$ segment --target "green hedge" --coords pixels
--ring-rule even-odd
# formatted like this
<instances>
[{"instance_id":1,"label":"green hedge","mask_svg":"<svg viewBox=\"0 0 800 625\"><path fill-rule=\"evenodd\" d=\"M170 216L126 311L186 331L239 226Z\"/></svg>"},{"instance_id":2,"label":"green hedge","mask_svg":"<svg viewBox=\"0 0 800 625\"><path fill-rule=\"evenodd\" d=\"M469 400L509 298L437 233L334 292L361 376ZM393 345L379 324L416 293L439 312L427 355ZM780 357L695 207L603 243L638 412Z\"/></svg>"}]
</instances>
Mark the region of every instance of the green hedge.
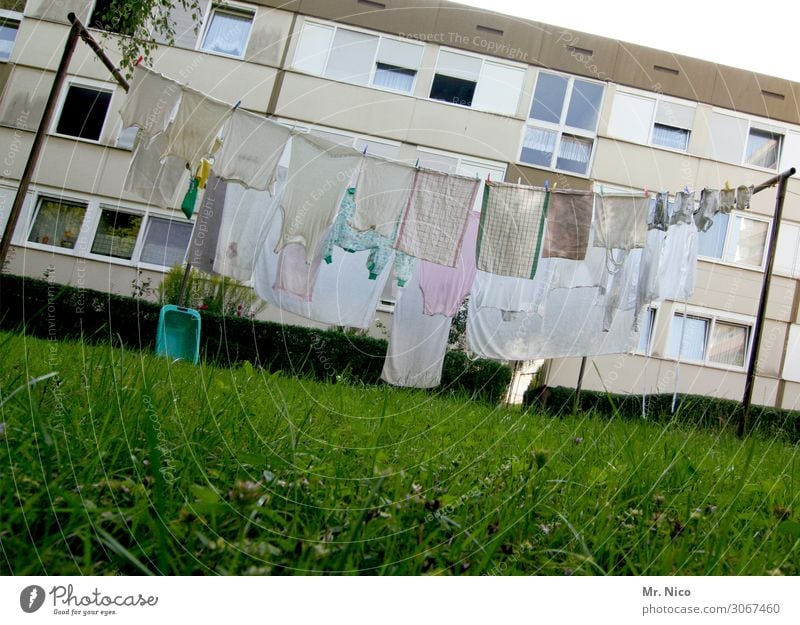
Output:
<instances>
[{"instance_id":1,"label":"green hedge","mask_svg":"<svg viewBox=\"0 0 800 625\"><path fill-rule=\"evenodd\" d=\"M645 397L645 415L648 420L659 422L675 421L706 428L735 430L743 415L743 408L740 402L695 395L678 395L675 415L671 414L673 394L654 394ZM750 412L749 430L770 437L775 436L793 442L800 442L800 412L753 405ZM586 412L593 411L606 416L615 416L629 420L642 420L642 395L625 395L583 390L581 394L579 410ZM566 387L543 387L526 390L522 403L526 406L536 406L553 415L572 414L574 407L575 389Z\"/></svg>"},{"instance_id":2,"label":"green hedge","mask_svg":"<svg viewBox=\"0 0 800 625\"><path fill-rule=\"evenodd\" d=\"M201 354L206 362L227 366L247 361L270 370L327 379L378 384L387 348L387 341L368 337L234 317L224 317L202 313ZM58 339L80 339L92 342L108 342L138 349L154 350L160 306L151 302L87 289L79 289L45 281L3 274L0 278L0 329L24 331L34 336ZM494 404L501 400L510 382L511 372L507 366L484 360L471 361L461 352L447 352L441 385L436 392L464 393Z\"/></svg>"}]
</instances>

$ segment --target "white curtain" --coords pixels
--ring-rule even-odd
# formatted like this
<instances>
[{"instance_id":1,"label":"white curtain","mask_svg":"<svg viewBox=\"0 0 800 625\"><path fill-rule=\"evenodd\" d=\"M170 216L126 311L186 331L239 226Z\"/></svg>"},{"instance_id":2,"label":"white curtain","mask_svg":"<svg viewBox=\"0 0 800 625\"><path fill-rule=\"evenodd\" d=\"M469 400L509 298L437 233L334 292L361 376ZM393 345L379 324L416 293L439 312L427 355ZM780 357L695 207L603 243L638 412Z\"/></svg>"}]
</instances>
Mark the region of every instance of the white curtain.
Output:
<instances>
[{"instance_id":1,"label":"white curtain","mask_svg":"<svg viewBox=\"0 0 800 625\"><path fill-rule=\"evenodd\" d=\"M206 35L203 47L208 50L236 56L243 56L245 44L247 40L252 20L248 17L215 11Z\"/></svg>"},{"instance_id":2,"label":"white curtain","mask_svg":"<svg viewBox=\"0 0 800 625\"><path fill-rule=\"evenodd\" d=\"M416 73L415 71L383 64L379 63L376 70L373 82L374 85L408 93L412 90L414 78Z\"/></svg>"}]
</instances>

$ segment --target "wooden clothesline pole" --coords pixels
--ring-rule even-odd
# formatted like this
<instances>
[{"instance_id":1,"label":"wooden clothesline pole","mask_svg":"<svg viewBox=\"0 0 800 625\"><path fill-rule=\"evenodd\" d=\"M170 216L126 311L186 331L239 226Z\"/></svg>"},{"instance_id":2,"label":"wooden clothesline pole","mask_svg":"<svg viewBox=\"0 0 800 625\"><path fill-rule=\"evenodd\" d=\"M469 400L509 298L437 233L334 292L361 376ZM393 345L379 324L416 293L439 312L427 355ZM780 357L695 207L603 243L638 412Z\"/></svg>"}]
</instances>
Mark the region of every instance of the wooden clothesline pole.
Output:
<instances>
[{"instance_id":1,"label":"wooden clothesline pole","mask_svg":"<svg viewBox=\"0 0 800 625\"><path fill-rule=\"evenodd\" d=\"M14 233L30 184L34 172L38 164L40 154L50 126L58 97L64 83L71 58L79 38L86 42L110 71L119 84L128 92L130 86L81 22L77 18L73 12L67 15L71 26L57 71L49 94L31 148L0 243L0 269L4 266Z\"/></svg>"}]
</instances>

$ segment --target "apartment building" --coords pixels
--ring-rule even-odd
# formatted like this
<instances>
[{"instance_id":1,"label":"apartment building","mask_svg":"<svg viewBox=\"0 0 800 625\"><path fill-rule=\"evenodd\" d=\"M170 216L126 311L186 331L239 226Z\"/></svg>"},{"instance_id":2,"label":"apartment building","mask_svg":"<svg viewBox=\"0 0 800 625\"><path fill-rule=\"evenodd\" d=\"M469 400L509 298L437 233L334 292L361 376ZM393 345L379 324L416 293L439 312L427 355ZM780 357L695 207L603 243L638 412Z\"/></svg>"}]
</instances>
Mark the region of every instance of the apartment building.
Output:
<instances>
[{"instance_id":1,"label":"apartment building","mask_svg":"<svg viewBox=\"0 0 800 625\"><path fill-rule=\"evenodd\" d=\"M176 8L177 41L156 51L153 68L212 96L377 155L481 178L576 189L675 191L757 184L800 161L800 84L605 38L437 0L276 0L201 2L202 22L195 31L190 13ZM181 264L193 227L178 211L149 206L122 189L133 145L117 114L125 95L89 48L79 43L14 237L8 272L124 294L145 279L156 285L171 265ZM583 388L621 392L688 392L735 399L741 397L776 196L769 190L753 197L750 210L719 215L711 229L701 234L696 293L688 302L664 302L648 311L636 353L590 358ZM0 178L0 226L4 226L68 31L67 14L74 11L84 23L99 26L97 0L30 0L26 3L4 1L0 21L0 144L5 147ZM789 183L753 398L755 403L796 409L800 402L800 180ZM541 376L548 385L576 385L580 359L547 361ZM309 323L269 308L265 317L294 323ZM391 315L393 292L386 290L379 314ZM113 38L102 42L114 59ZM681 333L686 337L678 360Z\"/></svg>"}]
</instances>

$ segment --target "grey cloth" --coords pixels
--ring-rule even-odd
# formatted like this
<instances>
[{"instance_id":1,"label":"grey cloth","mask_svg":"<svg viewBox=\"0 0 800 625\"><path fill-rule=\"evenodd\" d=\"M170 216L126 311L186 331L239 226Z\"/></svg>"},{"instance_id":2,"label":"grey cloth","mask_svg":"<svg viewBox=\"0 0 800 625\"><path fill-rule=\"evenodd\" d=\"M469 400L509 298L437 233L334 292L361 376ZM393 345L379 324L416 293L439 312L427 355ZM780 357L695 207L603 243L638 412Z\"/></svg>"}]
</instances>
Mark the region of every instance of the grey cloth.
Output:
<instances>
[{"instance_id":1,"label":"grey cloth","mask_svg":"<svg viewBox=\"0 0 800 625\"><path fill-rule=\"evenodd\" d=\"M750 208L750 200L752 196L754 188L753 186L740 185L737 189L736 194L736 205L735 203L736 210L744 211Z\"/></svg>"},{"instance_id":2,"label":"grey cloth","mask_svg":"<svg viewBox=\"0 0 800 625\"><path fill-rule=\"evenodd\" d=\"M720 211L719 191L711 189L703 189L700 196L699 207L694 217L696 226L700 232L706 232L711 226L717 213Z\"/></svg>"},{"instance_id":3,"label":"grey cloth","mask_svg":"<svg viewBox=\"0 0 800 625\"><path fill-rule=\"evenodd\" d=\"M613 195L601 195L596 195L595 210L596 214L594 225L594 247L604 247L608 250L614 249L627 250L644 247L646 240L648 215L650 199L642 194L636 195L627 194Z\"/></svg>"},{"instance_id":4,"label":"grey cloth","mask_svg":"<svg viewBox=\"0 0 800 625\"><path fill-rule=\"evenodd\" d=\"M654 203L654 208L653 213L648 225L649 229L656 229L666 231L668 227L668 222L669 218L668 214L669 200L669 196L667 192L663 192L656 195Z\"/></svg>"},{"instance_id":5,"label":"grey cloth","mask_svg":"<svg viewBox=\"0 0 800 625\"><path fill-rule=\"evenodd\" d=\"M195 268L208 273L212 272L220 230L227 186L227 182L221 179L212 172L207 183L202 203L198 214L188 252L187 259Z\"/></svg>"},{"instance_id":6,"label":"grey cloth","mask_svg":"<svg viewBox=\"0 0 800 625\"><path fill-rule=\"evenodd\" d=\"M735 208L736 202L736 189L724 189L720 190L719 195L720 212L727 213L731 212Z\"/></svg>"},{"instance_id":7,"label":"grey cloth","mask_svg":"<svg viewBox=\"0 0 800 625\"><path fill-rule=\"evenodd\" d=\"M676 193L674 207L670 220L670 225L675 225L681 223L693 223L694 205L694 192L681 191Z\"/></svg>"}]
</instances>

